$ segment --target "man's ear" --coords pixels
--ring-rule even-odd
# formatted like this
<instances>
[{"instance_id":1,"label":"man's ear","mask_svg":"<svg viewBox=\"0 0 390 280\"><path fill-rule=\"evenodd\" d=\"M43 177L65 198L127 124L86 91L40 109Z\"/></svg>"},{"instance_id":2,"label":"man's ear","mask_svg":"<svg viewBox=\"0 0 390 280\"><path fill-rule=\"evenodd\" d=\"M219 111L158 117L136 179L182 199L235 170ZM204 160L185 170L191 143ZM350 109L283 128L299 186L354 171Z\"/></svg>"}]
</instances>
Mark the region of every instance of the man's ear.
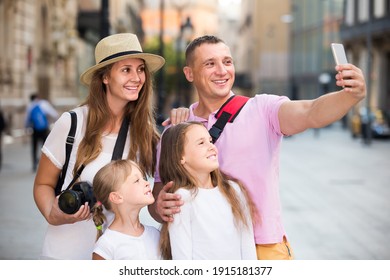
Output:
<instances>
[{"instance_id":1,"label":"man's ear","mask_svg":"<svg viewBox=\"0 0 390 280\"><path fill-rule=\"evenodd\" d=\"M183 69L183 71L187 80L190 82L193 82L193 75L192 68L188 66L185 66Z\"/></svg>"}]
</instances>

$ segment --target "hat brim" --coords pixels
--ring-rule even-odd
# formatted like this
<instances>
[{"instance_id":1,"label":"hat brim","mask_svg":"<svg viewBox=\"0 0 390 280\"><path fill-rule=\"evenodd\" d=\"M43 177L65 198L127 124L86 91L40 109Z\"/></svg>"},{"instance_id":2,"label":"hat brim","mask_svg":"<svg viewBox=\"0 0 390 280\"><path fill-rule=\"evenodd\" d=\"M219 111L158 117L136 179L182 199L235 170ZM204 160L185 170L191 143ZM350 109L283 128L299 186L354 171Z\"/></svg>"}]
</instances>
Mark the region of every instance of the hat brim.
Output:
<instances>
[{"instance_id":1,"label":"hat brim","mask_svg":"<svg viewBox=\"0 0 390 280\"><path fill-rule=\"evenodd\" d=\"M84 72L81 74L80 78L80 82L88 86L90 83L92 79L93 73L97 70L103 67L116 62L129 58L139 58L144 60L147 67L150 72L153 73L159 70L165 63L165 59L161 56L147 53L138 53L136 54L129 54L113 58L108 60L101 63L99 63L89 68Z\"/></svg>"}]
</instances>

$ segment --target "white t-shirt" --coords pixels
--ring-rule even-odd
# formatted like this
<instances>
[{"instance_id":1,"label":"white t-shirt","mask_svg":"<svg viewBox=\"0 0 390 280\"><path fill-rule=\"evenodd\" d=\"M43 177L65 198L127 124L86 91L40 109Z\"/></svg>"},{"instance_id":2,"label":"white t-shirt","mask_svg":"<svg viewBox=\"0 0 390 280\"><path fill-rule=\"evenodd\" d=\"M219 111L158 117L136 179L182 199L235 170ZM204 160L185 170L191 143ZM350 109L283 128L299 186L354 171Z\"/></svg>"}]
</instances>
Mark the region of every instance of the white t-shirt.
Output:
<instances>
[{"instance_id":1,"label":"white t-shirt","mask_svg":"<svg viewBox=\"0 0 390 280\"><path fill-rule=\"evenodd\" d=\"M48 225L40 258L43 259L61 259L68 260L91 259L96 237L97 231L92 219L70 224L60 225L58 226ZM55 124L48 137L41 151L53 162L51 163L61 169L65 161L65 143L70 128L71 120L70 114L66 112L62 114ZM97 158L85 167L80 177L80 181L87 181L92 182L94 177L98 170L111 161L112 154L118 134L107 134L102 136L102 151ZM88 110L88 106L83 106L72 110L77 113L77 127L75 136L75 140L70 157L69 164L64 182L63 189L66 189L73 177L73 170L76 159L78 147L85 133ZM127 135L123 158L127 158L130 145L130 139ZM104 223L104 229L111 223L114 213L105 211L107 218L107 223Z\"/></svg>"},{"instance_id":2,"label":"white t-shirt","mask_svg":"<svg viewBox=\"0 0 390 280\"><path fill-rule=\"evenodd\" d=\"M194 196L190 190L182 189L177 190L176 193L180 194L184 202L180 212L174 216L174 220L169 226L169 232L173 260L187 259L200 260L224 260L257 259L254 238L252 222L250 216L248 207L245 207L245 215L248 220L249 227L240 226L238 229L234 223L231 206L220 191L219 186L211 189L198 188L198 193ZM246 206L247 206L242 193L236 183L230 182Z\"/></svg>"},{"instance_id":3,"label":"white t-shirt","mask_svg":"<svg viewBox=\"0 0 390 280\"><path fill-rule=\"evenodd\" d=\"M160 232L155 227L144 225L144 231L142 235L138 237L132 236L108 229L104 233L98 240L93 251L107 260L155 260L160 259L159 248L159 244Z\"/></svg>"}]
</instances>

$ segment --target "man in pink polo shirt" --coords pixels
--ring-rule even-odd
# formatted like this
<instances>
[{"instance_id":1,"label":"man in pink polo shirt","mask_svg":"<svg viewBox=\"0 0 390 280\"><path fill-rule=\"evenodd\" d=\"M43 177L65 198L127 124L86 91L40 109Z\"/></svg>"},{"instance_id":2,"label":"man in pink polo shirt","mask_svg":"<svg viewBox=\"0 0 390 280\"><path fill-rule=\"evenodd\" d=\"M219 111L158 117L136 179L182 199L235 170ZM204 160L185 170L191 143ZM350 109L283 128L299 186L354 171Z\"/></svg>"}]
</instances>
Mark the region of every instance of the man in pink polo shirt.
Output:
<instances>
[{"instance_id":1,"label":"man in pink polo shirt","mask_svg":"<svg viewBox=\"0 0 390 280\"><path fill-rule=\"evenodd\" d=\"M351 108L365 97L366 91L364 78L360 69L350 64L337 66L336 83L342 90L324 95L314 100L291 101L287 97L267 94L256 95L247 102L235 119L233 123L227 123L221 135L215 144L219 151L220 168L223 172L240 180L245 184L256 206L261 221L254 226L254 235L258 259L292 259L293 256L281 218L281 206L279 194L279 156L281 142L283 135L293 135L310 128L318 128L326 126L342 118ZM220 39L214 36L202 36L191 42L186 51L186 65L183 70L188 81L193 83L198 93L199 102L191 105L189 120L201 121L209 130L216 121L215 114L222 105L234 94L231 90L235 79L235 70L229 47ZM169 184L162 186L157 171L153 192L157 202L148 209L151 214L158 222L173 220L173 214L179 212L182 202L179 196L165 192L170 188Z\"/></svg>"}]
</instances>

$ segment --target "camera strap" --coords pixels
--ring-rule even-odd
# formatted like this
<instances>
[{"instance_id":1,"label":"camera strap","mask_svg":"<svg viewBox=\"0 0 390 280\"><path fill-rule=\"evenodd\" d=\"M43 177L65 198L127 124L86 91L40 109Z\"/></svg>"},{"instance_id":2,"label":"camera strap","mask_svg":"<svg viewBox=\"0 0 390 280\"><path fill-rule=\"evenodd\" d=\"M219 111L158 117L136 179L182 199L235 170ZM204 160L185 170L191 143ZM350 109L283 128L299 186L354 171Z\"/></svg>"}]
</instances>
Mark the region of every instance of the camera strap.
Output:
<instances>
[{"instance_id":1,"label":"camera strap","mask_svg":"<svg viewBox=\"0 0 390 280\"><path fill-rule=\"evenodd\" d=\"M64 182L69 162L70 154L72 150L72 147L74 143L74 138L77 126L77 116L75 112L73 111L69 111L69 112L71 116L71 125L66 141L66 158L58 180L56 186L55 190L55 194L56 196L61 193L61 189Z\"/></svg>"},{"instance_id":2,"label":"camera strap","mask_svg":"<svg viewBox=\"0 0 390 280\"><path fill-rule=\"evenodd\" d=\"M130 118L127 116L125 116L122 122L120 130L118 134L118 135L111 160L117 160L122 158L123 154L124 147L125 145L128 132L128 130L130 122Z\"/></svg>"},{"instance_id":3,"label":"camera strap","mask_svg":"<svg viewBox=\"0 0 390 280\"><path fill-rule=\"evenodd\" d=\"M130 118L126 115L122 121L122 122L118 135L114 148L112 158L111 160L114 160L121 159L123 155L123 152L126 141L129 126L130 122ZM85 166L83 163L77 171L73 179L70 183L66 189L67 191L73 185L80 176Z\"/></svg>"}]
</instances>

